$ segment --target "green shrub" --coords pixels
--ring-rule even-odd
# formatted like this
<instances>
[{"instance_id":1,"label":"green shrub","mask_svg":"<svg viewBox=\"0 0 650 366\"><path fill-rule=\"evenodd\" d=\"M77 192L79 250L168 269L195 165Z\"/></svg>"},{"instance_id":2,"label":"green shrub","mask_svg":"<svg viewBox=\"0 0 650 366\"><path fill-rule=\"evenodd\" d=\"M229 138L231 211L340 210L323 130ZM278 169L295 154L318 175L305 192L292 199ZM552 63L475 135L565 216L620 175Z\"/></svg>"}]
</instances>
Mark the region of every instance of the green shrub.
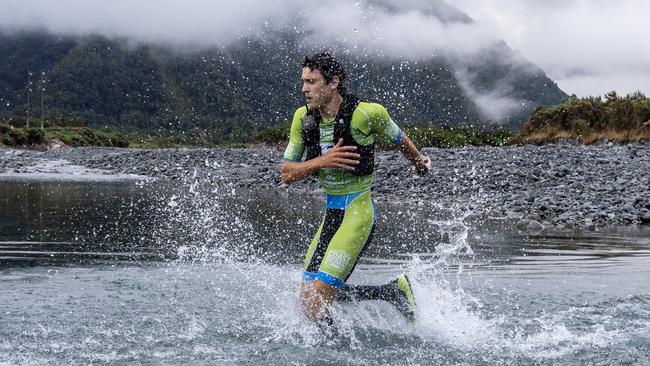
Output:
<instances>
[{"instance_id":1,"label":"green shrub","mask_svg":"<svg viewBox=\"0 0 650 366\"><path fill-rule=\"evenodd\" d=\"M422 127L419 126L406 129L406 133L417 147L437 147L441 148L460 147L467 145L482 146L486 145L495 146L501 146L509 144L512 137L512 132L504 128L501 128L490 132L475 128L444 128L432 126L433 127Z\"/></svg>"},{"instance_id":2,"label":"green shrub","mask_svg":"<svg viewBox=\"0 0 650 366\"><path fill-rule=\"evenodd\" d=\"M129 147L129 141L126 135L120 132L113 130L99 130L83 127L81 128L54 128L46 130L46 139L57 139L70 146L75 147L89 146L112 147Z\"/></svg>"},{"instance_id":3,"label":"green shrub","mask_svg":"<svg viewBox=\"0 0 650 366\"><path fill-rule=\"evenodd\" d=\"M25 129L25 133L27 142L28 145L32 145L39 144L43 143L45 135L43 130L42 129L34 128L28 128L30 129Z\"/></svg>"},{"instance_id":4,"label":"green shrub","mask_svg":"<svg viewBox=\"0 0 650 366\"><path fill-rule=\"evenodd\" d=\"M289 139L290 129L290 125L286 125L276 126L264 129L255 134L254 140L257 142L269 144L273 144L273 145L287 142Z\"/></svg>"},{"instance_id":5,"label":"green shrub","mask_svg":"<svg viewBox=\"0 0 650 366\"><path fill-rule=\"evenodd\" d=\"M560 132L567 132L574 135L583 135L594 132L636 130L640 128L644 122L650 119L650 100L641 93L637 92L621 98L614 91L606 94L604 100L599 97L578 98L572 97L565 100L558 105L550 107L539 107L533 113L521 130L524 135L539 134L556 134Z\"/></svg>"},{"instance_id":6,"label":"green shrub","mask_svg":"<svg viewBox=\"0 0 650 366\"><path fill-rule=\"evenodd\" d=\"M19 146L28 144L27 143L28 139L27 134L24 129L20 128L16 128L16 129L11 130L8 135L9 136L8 145Z\"/></svg>"}]
</instances>

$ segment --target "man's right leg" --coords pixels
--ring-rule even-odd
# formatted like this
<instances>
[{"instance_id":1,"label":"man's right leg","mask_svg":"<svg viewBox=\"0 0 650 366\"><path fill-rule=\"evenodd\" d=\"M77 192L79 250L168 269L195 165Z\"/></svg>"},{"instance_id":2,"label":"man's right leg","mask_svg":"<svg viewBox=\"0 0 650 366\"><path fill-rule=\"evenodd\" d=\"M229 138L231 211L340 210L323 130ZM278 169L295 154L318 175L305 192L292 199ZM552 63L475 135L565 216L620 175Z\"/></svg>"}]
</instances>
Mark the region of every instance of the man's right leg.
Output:
<instances>
[{"instance_id":1,"label":"man's right leg","mask_svg":"<svg viewBox=\"0 0 650 366\"><path fill-rule=\"evenodd\" d=\"M381 300L386 301L394 305L401 314L409 320L414 320L416 304L410 282L406 274L402 274L394 280L384 285L350 285L346 284L337 294L336 301L344 301Z\"/></svg>"}]
</instances>

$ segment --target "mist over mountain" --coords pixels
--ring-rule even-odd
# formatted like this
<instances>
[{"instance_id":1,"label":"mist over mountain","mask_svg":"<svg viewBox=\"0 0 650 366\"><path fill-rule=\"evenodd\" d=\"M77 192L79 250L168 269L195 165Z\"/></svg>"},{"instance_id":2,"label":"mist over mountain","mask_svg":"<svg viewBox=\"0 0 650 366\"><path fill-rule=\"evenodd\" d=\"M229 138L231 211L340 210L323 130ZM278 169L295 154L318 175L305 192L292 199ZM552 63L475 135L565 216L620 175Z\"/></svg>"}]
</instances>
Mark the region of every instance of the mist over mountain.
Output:
<instances>
[{"instance_id":1,"label":"mist over mountain","mask_svg":"<svg viewBox=\"0 0 650 366\"><path fill-rule=\"evenodd\" d=\"M210 40L177 34L152 38L142 33L91 32L83 29L59 31L52 25L33 30L18 30L5 25L0 32L0 114L4 119L25 114L27 99L27 74L32 72L32 99L37 98L38 80L42 71L46 78L45 107L46 115L82 118L86 124L140 128L191 129L197 127L222 130L227 135L245 136L253 130L288 122L296 108L304 103L300 93L300 64L305 54L328 49L342 59L349 73L349 89L363 99L384 104L398 124L406 126L415 124L472 125L503 125L517 129L536 106L555 104L567 96L542 70L524 59L502 42L484 35L468 16L443 2L377 0L360 3L335 2L332 6L302 10L298 7L291 17L275 15L255 18L238 36L220 37ZM32 115L40 113L40 102L31 108ZM315 11L320 17L310 17Z\"/></svg>"}]
</instances>

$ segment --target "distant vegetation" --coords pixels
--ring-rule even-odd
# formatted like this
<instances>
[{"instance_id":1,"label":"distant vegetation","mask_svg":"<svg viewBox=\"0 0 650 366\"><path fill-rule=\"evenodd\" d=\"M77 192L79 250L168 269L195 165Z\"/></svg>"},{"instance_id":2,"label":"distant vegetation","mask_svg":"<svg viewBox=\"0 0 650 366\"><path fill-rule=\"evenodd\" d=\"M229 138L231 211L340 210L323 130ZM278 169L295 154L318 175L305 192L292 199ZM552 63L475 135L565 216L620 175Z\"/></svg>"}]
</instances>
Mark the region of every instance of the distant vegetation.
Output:
<instances>
[{"instance_id":1,"label":"distant vegetation","mask_svg":"<svg viewBox=\"0 0 650 366\"><path fill-rule=\"evenodd\" d=\"M501 146L509 144L512 137L513 133L504 128L488 131L476 128L453 128L433 127L425 125L410 127L405 129L406 133L417 146L426 147L438 147L442 148L457 147L468 145L482 146L486 145L493 146ZM263 130L255 136L255 140L261 143L273 145L283 145L288 142L290 125L283 125ZM389 149L388 143L380 143L377 148L384 149Z\"/></svg>"},{"instance_id":2,"label":"distant vegetation","mask_svg":"<svg viewBox=\"0 0 650 366\"><path fill-rule=\"evenodd\" d=\"M157 148L192 147L242 147L246 145L243 139L233 141L224 135L223 131L216 129L212 130L197 128L190 131L142 129L123 129L112 127L87 127L82 119L76 118L68 118L48 116L44 118L42 123L40 118L30 118L29 122L23 117L15 117L10 120L3 120L0 116L0 146L44 146L49 143L59 141L68 146L75 147L93 146L106 147Z\"/></svg>"},{"instance_id":3,"label":"distant vegetation","mask_svg":"<svg viewBox=\"0 0 650 366\"><path fill-rule=\"evenodd\" d=\"M153 148L204 147L245 147L249 144L225 142L220 140L218 131L209 132L205 131L199 131L192 133L173 133L165 131L150 131L142 130L126 132L111 128L67 127L50 127L42 129L36 128L16 127L0 124L0 146L4 145L15 147L46 147L47 144L59 142L72 147L88 147Z\"/></svg>"},{"instance_id":4,"label":"distant vegetation","mask_svg":"<svg viewBox=\"0 0 650 366\"><path fill-rule=\"evenodd\" d=\"M44 145L50 142L59 141L69 146L76 147L89 146L112 147L129 147L129 142L125 134L112 129L93 129L85 127L54 127L42 129L38 128L13 128L15 127L0 124L0 144L11 146L35 146Z\"/></svg>"},{"instance_id":5,"label":"distant vegetation","mask_svg":"<svg viewBox=\"0 0 650 366\"><path fill-rule=\"evenodd\" d=\"M576 139L583 143L589 144L599 140L606 140L622 142L645 140L650 140L650 100L641 91L622 97L612 91L603 98L599 97L576 98L572 97L555 106L546 108L541 107L534 111L527 123L523 126L521 135L518 142L529 143L544 143L562 139Z\"/></svg>"},{"instance_id":6,"label":"distant vegetation","mask_svg":"<svg viewBox=\"0 0 650 366\"><path fill-rule=\"evenodd\" d=\"M518 134L504 128L493 129L440 127L427 124L404 128L406 132L417 146L448 148L468 145L481 146L500 146L524 143L540 144L561 140L574 140L587 144L601 140L628 142L650 140L650 99L640 92L621 97L612 91L604 96L583 98L571 97L554 106L537 108ZM0 120L0 144L12 146L43 145L56 139L69 146L91 146L157 148L188 147L243 147L255 144L282 146L288 143L290 124L254 130L254 137L251 142L243 133L238 140L225 136L222 130L195 128L189 131L149 130L122 130L114 128L88 128L80 118L49 118L44 120L44 129L40 129L40 120L30 118L29 129L24 118L14 118L8 121ZM389 149L389 145L379 142L378 149Z\"/></svg>"},{"instance_id":7,"label":"distant vegetation","mask_svg":"<svg viewBox=\"0 0 650 366\"><path fill-rule=\"evenodd\" d=\"M405 132L417 146L426 147L437 147L442 148L461 147L466 145L481 146L502 146L510 144L513 133L507 129L501 128L494 130L487 130L475 128L447 128L422 126L418 127L407 128Z\"/></svg>"},{"instance_id":8,"label":"distant vegetation","mask_svg":"<svg viewBox=\"0 0 650 366\"><path fill-rule=\"evenodd\" d=\"M7 121L25 117L28 109L31 116L41 116L41 101L46 116L81 121L84 126L96 128L110 127L122 130L152 130L191 135L197 129L220 132L220 143L254 142L254 135L263 129L283 124L290 120L294 110L304 102L300 92L300 64L303 56L316 50L305 48L301 36L291 32L270 33L264 38L242 39L226 47L182 52L154 44L133 44L125 40L94 36L77 37L57 36L41 32L23 32L3 33L0 29L0 119ZM341 56L348 69L350 89L364 100L382 103L389 109L393 118L403 127L409 126L411 121L436 122L448 127L490 125L459 82L455 67L459 63L442 56L416 61L373 58L342 51ZM497 89L509 90L505 98L525 102L525 107L512 111L502 122L518 130L536 105L553 105L567 97L539 68L527 62L512 62L517 56L503 43L485 52L480 58L465 61L468 75L477 94L485 94ZM41 93L41 79L45 80L45 92Z\"/></svg>"},{"instance_id":9,"label":"distant vegetation","mask_svg":"<svg viewBox=\"0 0 650 366\"><path fill-rule=\"evenodd\" d=\"M71 147L95 146L102 147L161 148L186 147L244 147L252 143L238 142L225 142L219 131L196 130L191 133L173 133L166 131L150 131L142 130L125 132L112 128L66 127L27 128L8 125L0 123L0 143L9 146L24 146L45 145L55 141L59 141ZM485 145L494 146L508 145L512 137L512 133L506 129L499 129L492 131L485 131L474 128L449 128L420 126L405 129L416 145L423 147L438 147L445 148L469 145L481 146ZM288 140L289 125L282 125L262 130L256 134L254 143L275 146L285 146ZM377 147L382 150L392 148L386 143L379 143Z\"/></svg>"}]
</instances>

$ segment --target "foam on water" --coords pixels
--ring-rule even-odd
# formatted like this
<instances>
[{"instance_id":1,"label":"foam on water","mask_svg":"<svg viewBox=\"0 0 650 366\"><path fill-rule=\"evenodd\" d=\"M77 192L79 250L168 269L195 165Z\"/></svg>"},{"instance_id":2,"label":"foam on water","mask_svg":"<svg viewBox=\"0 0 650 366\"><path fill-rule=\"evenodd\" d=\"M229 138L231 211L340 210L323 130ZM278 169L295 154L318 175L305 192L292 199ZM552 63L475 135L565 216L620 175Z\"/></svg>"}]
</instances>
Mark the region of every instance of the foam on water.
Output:
<instances>
[{"instance_id":1,"label":"foam on water","mask_svg":"<svg viewBox=\"0 0 650 366\"><path fill-rule=\"evenodd\" d=\"M136 180L150 180L155 179L146 176L133 174L122 174L100 169L94 169L72 164L72 163L66 160L42 160L21 168L20 172L4 172L0 173L0 180L39 181L103 181Z\"/></svg>"}]
</instances>

